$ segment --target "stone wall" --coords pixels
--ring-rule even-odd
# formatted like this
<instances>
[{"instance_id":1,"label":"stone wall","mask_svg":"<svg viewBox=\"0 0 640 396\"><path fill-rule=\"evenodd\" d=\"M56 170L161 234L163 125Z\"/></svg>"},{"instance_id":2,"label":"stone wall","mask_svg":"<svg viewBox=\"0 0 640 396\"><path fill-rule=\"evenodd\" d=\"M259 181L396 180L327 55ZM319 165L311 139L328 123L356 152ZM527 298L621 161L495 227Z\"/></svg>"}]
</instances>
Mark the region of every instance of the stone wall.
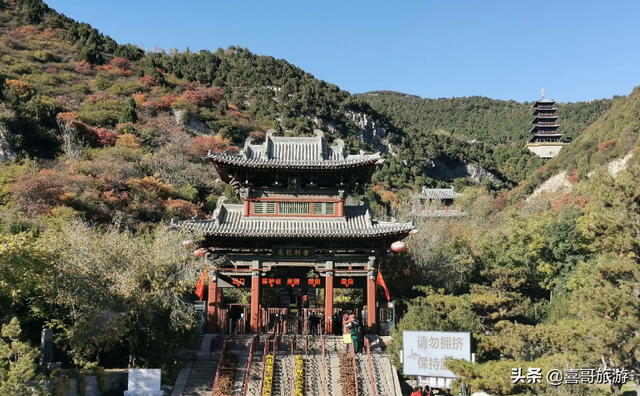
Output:
<instances>
[{"instance_id":1,"label":"stone wall","mask_svg":"<svg viewBox=\"0 0 640 396\"><path fill-rule=\"evenodd\" d=\"M122 371L105 373L109 390L103 395L122 395L127 388L128 378L128 371L124 370ZM88 374L85 376L86 380L86 391L84 396L103 396L99 388L97 378L95 374ZM77 380L72 378L70 381L70 388L63 394L66 396L81 396L77 390Z\"/></svg>"}]
</instances>

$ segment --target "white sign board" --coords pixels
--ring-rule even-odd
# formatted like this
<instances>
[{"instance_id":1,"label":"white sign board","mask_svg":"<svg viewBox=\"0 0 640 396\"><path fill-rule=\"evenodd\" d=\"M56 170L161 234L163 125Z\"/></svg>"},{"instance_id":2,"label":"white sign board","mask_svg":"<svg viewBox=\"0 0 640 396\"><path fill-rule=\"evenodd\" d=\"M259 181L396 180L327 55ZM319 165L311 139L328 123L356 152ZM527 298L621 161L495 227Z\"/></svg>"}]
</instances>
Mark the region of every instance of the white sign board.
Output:
<instances>
[{"instance_id":1,"label":"white sign board","mask_svg":"<svg viewBox=\"0 0 640 396\"><path fill-rule=\"evenodd\" d=\"M446 368L444 360L448 357L471 361L471 335L467 332L410 331L403 331L403 375L410 375L430 377L456 378L455 374Z\"/></svg>"},{"instance_id":2,"label":"white sign board","mask_svg":"<svg viewBox=\"0 0 640 396\"><path fill-rule=\"evenodd\" d=\"M128 391L136 390L140 390L153 391L161 390L161 369L130 369L128 376Z\"/></svg>"}]
</instances>

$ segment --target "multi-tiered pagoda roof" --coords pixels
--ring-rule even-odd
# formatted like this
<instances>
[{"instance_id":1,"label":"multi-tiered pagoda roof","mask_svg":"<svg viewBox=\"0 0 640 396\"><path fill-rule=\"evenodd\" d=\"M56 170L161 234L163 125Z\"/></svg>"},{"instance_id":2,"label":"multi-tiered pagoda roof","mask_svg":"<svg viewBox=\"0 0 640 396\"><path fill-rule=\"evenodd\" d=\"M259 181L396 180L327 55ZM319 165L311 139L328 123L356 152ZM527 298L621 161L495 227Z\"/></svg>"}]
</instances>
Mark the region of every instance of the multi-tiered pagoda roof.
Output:
<instances>
[{"instance_id":1,"label":"multi-tiered pagoda roof","mask_svg":"<svg viewBox=\"0 0 640 396\"><path fill-rule=\"evenodd\" d=\"M532 107L534 108L532 114L534 118L531 122L534 125L530 131L533 135L528 142L527 146L529 150L535 153L542 158L550 158L555 156L561 149L564 144L560 140L563 135L556 132L559 127L557 121L558 117L555 113L557 109L555 106L556 101L545 98L543 89L542 94L542 99L535 102Z\"/></svg>"},{"instance_id":2,"label":"multi-tiered pagoda roof","mask_svg":"<svg viewBox=\"0 0 640 396\"><path fill-rule=\"evenodd\" d=\"M381 240L403 239L413 231L413 223L377 221L366 202L359 205L345 205L348 190L359 184L369 183L377 164L384 162L379 153L351 155L346 152L343 141L338 139L332 145L326 144L322 131L316 131L314 137L279 137L271 130L266 135L264 143L254 143L250 138L245 142L244 149L238 154L209 152L207 159L215 166L222 181L235 184L243 199L243 204L228 204L225 198L221 198L215 211L210 219L194 219L186 221L173 221L171 225L192 230L198 230L213 238L232 239L265 239L294 238L306 240L311 238L339 240L343 238Z\"/></svg>"},{"instance_id":3,"label":"multi-tiered pagoda roof","mask_svg":"<svg viewBox=\"0 0 640 396\"><path fill-rule=\"evenodd\" d=\"M196 231L202 231L207 235L221 237L246 237L279 238L284 237L309 238L377 238L389 236L403 237L409 234L413 229L413 223L404 223L376 221L367 205L345 205L344 216L328 218L308 217L301 217L243 216L244 204L227 204L222 196L211 219L195 219L181 222L175 221L171 224Z\"/></svg>"}]
</instances>

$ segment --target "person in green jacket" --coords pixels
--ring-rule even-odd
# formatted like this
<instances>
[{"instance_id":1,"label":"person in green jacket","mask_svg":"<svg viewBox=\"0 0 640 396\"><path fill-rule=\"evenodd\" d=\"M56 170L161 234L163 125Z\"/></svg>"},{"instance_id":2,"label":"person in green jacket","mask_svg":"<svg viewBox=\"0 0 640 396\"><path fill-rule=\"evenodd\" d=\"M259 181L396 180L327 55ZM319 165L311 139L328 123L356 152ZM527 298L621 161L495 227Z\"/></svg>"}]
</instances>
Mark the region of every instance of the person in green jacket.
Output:
<instances>
[{"instance_id":1,"label":"person in green jacket","mask_svg":"<svg viewBox=\"0 0 640 396\"><path fill-rule=\"evenodd\" d=\"M352 321L349 325L350 329L349 331L352 339L354 348L354 352L358 352L358 340L357 323L356 321Z\"/></svg>"}]
</instances>

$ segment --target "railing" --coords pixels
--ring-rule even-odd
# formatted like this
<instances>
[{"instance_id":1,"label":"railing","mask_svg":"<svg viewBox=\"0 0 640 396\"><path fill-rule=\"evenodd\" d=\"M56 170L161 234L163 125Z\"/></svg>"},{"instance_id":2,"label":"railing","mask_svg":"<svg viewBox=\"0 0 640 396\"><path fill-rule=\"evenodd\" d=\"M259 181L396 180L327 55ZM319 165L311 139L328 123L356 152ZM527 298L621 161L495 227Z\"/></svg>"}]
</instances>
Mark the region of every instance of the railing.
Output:
<instances>
[{"instance_id":1,"label":"railing","mask_svg":"<svg viewBox=\"0 0 640 396\"><path fill-rule=\"evenodd\" d=\"M376 396L376 392L374 374L372 359L370 351L370 343L369 338L365 336L364 339L364 345L366 349L369 366L370 373L371 377L371 381L372 395Z\"/></svg>"},{"instance_id":2,"label":"railing","mask_svg":"<svg viewBox=\"0 0 640 396\"><path fill-rule=\"evenodd\" d=\"M295 395L295 387L296 371L296 367L295 350L297 342L297 334L295 334L292 341L291 346L291 352L292 366L291 389L291 395Z\"/></svg>"},{"instance_id":3,"label":"railing","mask_svg":"<svg viewBox=\"0 0 640 396\"><path fill-rule=\"evenodd\" d=\"M353 342L348 345L350 345L349 349L351 353L352 360L353 372L355 388L355 396L359 396L358 387L357 370L355 354L355 346Z\"/></svg>"},{"instance_id":4,"label":"railing","mask_svg":"<svg viewBox=\"0 0 640 396\"><path fill-rule=\"evenodd\" d=\"M212 394L212 396L215 396L219 381L220 374L225 356L229 349L233 348L235 344L236 340L236 334L234 333L233 335L224 341L224 344L222 349L219 363L217 367Z\"/></svg>"},{"instance_id":5,"label":"railing","mask_svg":"<svg viewBox=\"0 0 640 396\"><path fill-rule=\"evenodd\" d=\"M246 371L245 375L243 395L244 396L248 395L247 394L251 367L252 363L253 355L258 344L261 335L259 331L258 333L253 339L251 343Z\"/></svg>"},{"instance_id":6,"label":"railing","mask_svg":"<svg viewBox=\"0 0 640 396\"><path fill-rule=\"evenodd\" d=\"M212 353L222 346L223 346L224 342L224 337L222 334L218 334L216 337L212 338L209 345L209 349L210 353L209 357L211 357Z\"/></svg>"},{"instance_id":7,"label":"railing","mask_svg":"<svg viewBox=\"0 0 640 396\"><path fill-rule=\"evenodd\" d=\"M269 350L269 346L274 342L273 340L274 334L272 334L265 342L264 350L263 355L263 365L262 370L261 381L260 396L264 395L264 383L266 367L266 358L268 354Z\"/></svg>"},{"instance_id":8,"label":"railing","mask_svg":"<svg viewBox=\"0 0 640 396\"><path fill-rule=\"evenodd\" d=\"M320 331L321 346L322 356L322 383L324 390L324 394L328 396L328 390L326 366L325 349L325 343L324 328L323 330L321 326Z\"/></svg>"},{"instance_id":9,"label":"railing","mask_svg":"<svg viewBox=\"0 0 640 396\"><path fill-rule=\"evenodd\" d=\"M304 369L305 373L304 377L305 383L305 389L304 394L308 396L308 376L309 356L308 352L309 348L309 343L308 334L305 338L305 362Z\"/></svg>"}]
</instances>

